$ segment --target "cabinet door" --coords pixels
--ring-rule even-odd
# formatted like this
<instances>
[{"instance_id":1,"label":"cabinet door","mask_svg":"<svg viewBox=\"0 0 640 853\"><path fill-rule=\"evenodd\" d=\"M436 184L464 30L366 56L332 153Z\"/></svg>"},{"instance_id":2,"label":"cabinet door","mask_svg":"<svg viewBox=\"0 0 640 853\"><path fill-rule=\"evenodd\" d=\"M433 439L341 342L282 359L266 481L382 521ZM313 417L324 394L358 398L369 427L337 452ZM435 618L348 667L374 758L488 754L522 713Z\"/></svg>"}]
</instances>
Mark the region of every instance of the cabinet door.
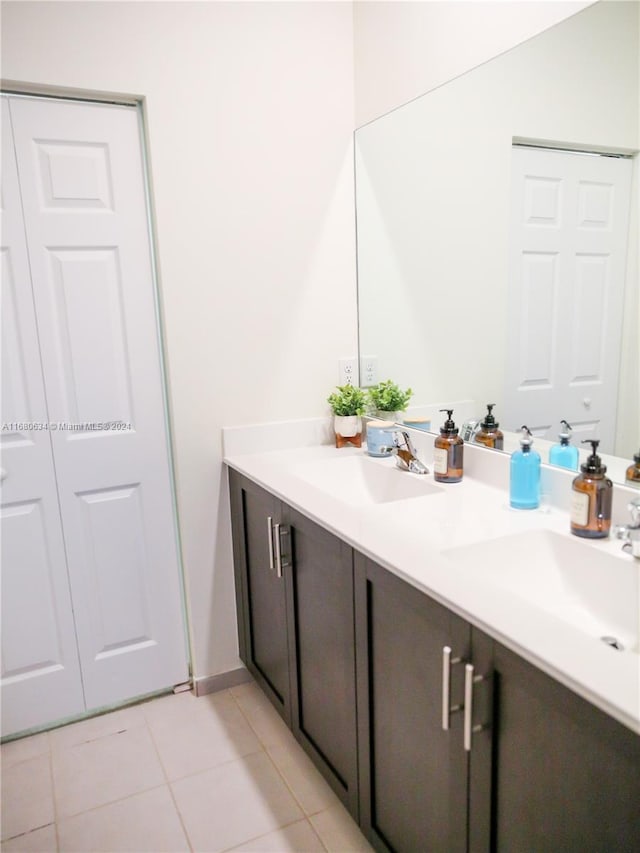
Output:
<instances>
[{"instance_id":1,"label":"cabinet door","mask_svg":"<svg viewBox=\"0 0 640 853\"><path fill-rule=\"evenodd\" d=\"M249 670L288 724L291 720L285 577L279 576L274 564L274 527L280 520L280 502L271 494L230 469L230 488L232 515L232 524L240 655Z\"/></svg>"},{"instance_id":2,"label":"cabinet door","mask_svg":"<svg viewBox=\"0 0 640 853\"><path fill-rule=\"evenodd\" d=\"M640 737L496 642L494 660L496 687L494 722L496 750L493 794L494 836L493 848L499 851L557 851L583 853L638 851L640 846Z\"/></svg>"},{"instance_id":3,"label":"cabinet door","mask_svg":"<svg viewBox=\"0 0 640 853\"><path fill-rule=\"evenodd\" d=\"M376 849L410 853L424 851L450 853L467 849L467 788L468 756L462 744L462 713L451 713L449 730L443 730L443 647L451 647L453 658L469 658L470 625L422 593L364 557L356 553L356 633L358 672L358 716L360 757L361 825ZM451 705L463 705L463 663L451 666Z\"/></svg>"},{"instance_id":4,"label":"cabinet door","mask_svg":"<svg viewBox=\"0 0 640 853\"><path fill-rule=\"evenodd\" d=\"M353 579L353 552L349 546L293 509L285 508L285 518L291 530L292 564L292 580L289 596L289 605L291 616L290 653L292 664L292 726L294 734L353 815L357 818L358 805L357 788L356 699Z\"/></svg>"}]
</instances>

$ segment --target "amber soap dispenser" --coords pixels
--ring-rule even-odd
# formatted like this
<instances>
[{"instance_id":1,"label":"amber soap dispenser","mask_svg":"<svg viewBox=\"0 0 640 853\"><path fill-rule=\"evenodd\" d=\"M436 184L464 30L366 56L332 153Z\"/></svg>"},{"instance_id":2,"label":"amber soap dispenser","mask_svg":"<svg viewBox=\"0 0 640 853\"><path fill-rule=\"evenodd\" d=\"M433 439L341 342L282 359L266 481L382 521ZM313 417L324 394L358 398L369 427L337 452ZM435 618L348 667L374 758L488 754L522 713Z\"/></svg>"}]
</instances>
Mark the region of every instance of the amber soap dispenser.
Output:
<instances>
[{"instance_id":1,"label":"amber soap dispenser","mask_svg":"<svg viewBox=\"0 0 640 853\"><path fill-rule=\"evenodd\" d=\"M458 435L459 431L452 419L453 410L442 409L441 412L446 412L448 417L440 429L440 435L434 440L434 478L437 482L450 483L460 482L463 477L463 462L464 440Z\"/></svg>"},{"instance_id":2,"label":"amber soap dispenser","mask_svg":"<svg viewBox=\"0 0 640 853\"><path fill-rule=\"evenodd\" d=\"M481 424L481 428L475 435L474 441L487 447L495 449L502 450L504 441L503 433L499 429L499 425L492 414L495 403L487 404L487 413Z\"/></svg>"},{"instance_id":3,"label":"amber soap dispenser","mask_svg":"<svg viewBox=\"0 0 640 853\"><path fill-rule=\"evenodd\" d=\"M634 462L628 467L626 471L625 484L633 486L640 489L640 450L633 457Z\"/></svg>"},{"instance_id":4,"label":"amber soap dispenser","mask_svg":"<svg viewBox=\"0 0 640 853\"><path fill-rule=\"evenodd\" d=\"M570 527L573 534L585 538L605 538L609 535L611 523L613 484L611 480L605 477L606 469L597 453L599 440L586 440L582 442L592 444L592 453L581 467L581 474L574 479L572 484L571 517Z\"/></svg>"}]
</instances>

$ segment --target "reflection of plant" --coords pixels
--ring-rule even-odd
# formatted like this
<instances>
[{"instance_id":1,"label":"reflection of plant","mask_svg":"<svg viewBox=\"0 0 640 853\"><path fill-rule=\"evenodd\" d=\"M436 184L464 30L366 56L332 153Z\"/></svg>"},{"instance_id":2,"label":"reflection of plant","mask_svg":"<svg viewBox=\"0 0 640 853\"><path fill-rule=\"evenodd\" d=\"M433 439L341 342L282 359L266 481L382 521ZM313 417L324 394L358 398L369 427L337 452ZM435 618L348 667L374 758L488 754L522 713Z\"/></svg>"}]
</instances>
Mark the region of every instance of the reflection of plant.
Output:
<instances>
[{"instance_id":1,"label":"reflection of plant","mask_svg":"<svg viewBox=\"0 0 640 853\"><path fill-rule=\"evenodd\" d=\"M349 385L343 386L336 386L338 392L334 392L329 396L327 401L330 405L334 415L341 416L347 416L362 415L365 410L365 392L359 388Z\"/></svg>"},{"instance_id":2,"label":"reflection of plant","mask_svg":"<svg viewBox=\"0 0 640 853\"><path fill-rule=\"evenodd\" d=\"M412 389L408 387L406 391L401 391L398 385L390 380L386 380L381 382L377 385L370 388L368 394L370 403L374 409L387 412L404 411L407 407L413 393Z\"/></svg>"}]
</instances>

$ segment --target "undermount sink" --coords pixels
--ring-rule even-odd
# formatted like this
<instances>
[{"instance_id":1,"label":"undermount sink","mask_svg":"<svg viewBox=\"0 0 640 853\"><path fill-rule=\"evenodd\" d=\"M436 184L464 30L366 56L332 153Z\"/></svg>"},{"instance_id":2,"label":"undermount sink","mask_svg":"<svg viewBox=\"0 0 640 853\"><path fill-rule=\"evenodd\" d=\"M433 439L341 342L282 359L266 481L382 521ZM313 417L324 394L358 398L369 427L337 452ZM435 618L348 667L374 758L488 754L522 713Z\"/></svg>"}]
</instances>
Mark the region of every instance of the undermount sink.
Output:
<instances>
[{"instance_id":1,"label":"undermount sink","mask_svg":"<svg viewBox=\"0 0 640 853\"><path fill-rule=\"evenodd\" d=\"M327 461L306 463L298 466L291 472L310 485L333 496L343 502L355 506L375 505L442 493L442 489L429 481L425 475L419 475L400 470L391 459L375 460L363 455L346 457Z\"/></svg>"},{"instance_id":2,"label":"undermount sink","mask_svg":"<svg viewBox=\"0 0 640 853\"><path fill-rule=\"evenodd\" d=\"M505 537L445 551L447 557L463 564L484 581L492 583L576 628L617 648L639 653L640 598L639 594L640 574L637 562L616 557L588 545L551 531L539 530Z\"/></svg>"}]
</instances>

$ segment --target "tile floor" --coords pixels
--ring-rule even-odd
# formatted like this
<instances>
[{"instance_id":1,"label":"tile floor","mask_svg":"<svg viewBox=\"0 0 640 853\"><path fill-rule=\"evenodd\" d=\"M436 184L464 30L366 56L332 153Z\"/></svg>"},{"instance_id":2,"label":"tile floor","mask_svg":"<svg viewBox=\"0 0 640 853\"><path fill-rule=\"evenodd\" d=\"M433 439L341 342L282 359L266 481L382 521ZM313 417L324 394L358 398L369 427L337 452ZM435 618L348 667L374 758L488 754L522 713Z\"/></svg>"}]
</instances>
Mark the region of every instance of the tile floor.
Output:
<instances>
[{"instance_id":1,"label":"tile floor","mask_svg":"<svg viewBox=\"0 0 640 853\"><path fill-rule=\"evenodd\" d=\"M268 851L272 853L330 851L337 853L371 850L359 829L297 743L263 694L252 682L197 699L190 693L171 695L2 745L2 851L83 851L132 851Z\"/></svg>"}]
</instances>

